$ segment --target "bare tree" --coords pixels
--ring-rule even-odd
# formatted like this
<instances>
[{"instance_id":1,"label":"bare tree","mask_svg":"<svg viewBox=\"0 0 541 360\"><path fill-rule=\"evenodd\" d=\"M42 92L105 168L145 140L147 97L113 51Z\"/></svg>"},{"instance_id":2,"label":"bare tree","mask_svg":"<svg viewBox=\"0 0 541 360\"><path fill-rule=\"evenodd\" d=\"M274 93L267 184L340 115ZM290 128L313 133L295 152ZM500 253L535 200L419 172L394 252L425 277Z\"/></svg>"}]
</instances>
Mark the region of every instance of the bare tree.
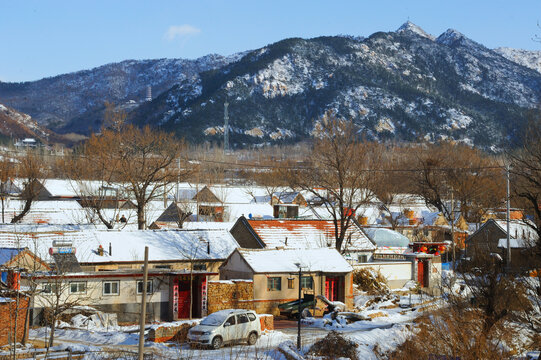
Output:
<instances>
[{"instance_id":1,"label":"bare tree","mask_svg":"<svg viewBox=\"0 0 541 360\"><path fill-rule=\"evenodd\" d=\"M72 182L72 187L79 198L82 206L91 222L97 217L109 230L115 228L115 219L119 212L120 196L120 184L114 182L118 179L117 171L117 167L121 166L118 154L118 145L114 136L92 136L87 142L82 150L82 154L75 153L69 158L65 160L64 169L68 177ZM107 211L113 204L114 213L112 217Z\"/></svg>"},{"instance_id":2,"label":"bare tree","mask_svg":"<svg viewBox=\"0 0 541 360\"><path fill-rule=\"evenodd\" d=\"M401 207L405 206L409 199L403 195L412 193L412 183L408 177L409 173L402 170L412 167L412 161L411 157L404 156L403 153L408 151L408 148L402 148L395 146L382 146L378 147L381 154L381 160L378 169L381 170L377 177L377 181L373 181L371 190L373 191L380 203L380 209L383 215L390 225L393 230L399 225L400 217L392 212L392 206L398 205Z\"/></svg>"},{"instance_id":3,"label":"bare tree","mask_svg":"<svg viewBox=\"0 0 541 360\"><path fill-rule=\"evenodd\" d=\"M106 101L104 104L105 108L104 115L104 120L102 125L102 129L108 129L116 132L120 132L124 128L126 124L127 113L123 110L116 107L114 103Z\"/></svg>"},{"instance_id":4,"label":"bare tree","mask_svg":"<svg viewBox=\"0 0 541 360\"><path fill-rule=\"evenodd\" d=\"M25 215L29 212L34 201L38 199L38 197L43 189L43 184L47 176L48 169L40 156L36 153L29 150L23 156L18 159L18 169L17 167L18 177L23 179L23 188L19 198L24 202L22 210L12 218L11 223L17 223L23 219Z\"/></svg>"},{"instance_id":5,"label":"bare tree","mask_svg":"<svg viewBox=\"0 0 541 360\"><path fill-rule=\"evenodd\" d=\"M347 230L354 224L354 220L360 207L368 203L374 198L374 194L368 190L378 174L372 170L377 160L376 144L360 141L354 123L338 118L332 113L327 113L325 117L321 120L315 134L316 138L311 156L305 160L305 164L300 166L290 163L290 167L285 175L291 188L302 190L312 195L314 200L326 208L331 217L334 224L335 236L335 246L338 251L344 250L344 242Z\"/></svg>"},{"instance_id":6,"label":"bare tree","mask_svg":"<svg viewBox=\"0 0 541 360\"><path fill-rule=\"evenodd\" d=\"M85 303L85 298L90 300L90 295L85 297L78 294L73 294L71 287L73 284L62 274L50 274L48 277L48 282L42 284L40 300L45 312L45 320L50 326L50 333L47 345L47 352L53 345L57 323L63 313L64 314L70 310Z\"/></svg>"},{"instance_id":7,"label":"bare tree","mask_svg":"<svg viewBox=\"0 0 541 360\"><path fill-rule=\"evenodd\" d=\"M537 232L539 240L537 246L538 257L541 257L541 140L541 116L539 113L537 117L532 119L526 129L522 147L516 151L508 154L509 159L511 163L512 185L513 192L516 198L533 220L525 223Z\"/></svg>"},{"instance_id":8,"label":"bare tree","mask_svg":"<svg viewBox=\"0 0 541 360\"><path fill-rule=\"evenodd\" d=\"M4 154L3 158L0 161L0 195L2 210L2 223L5 223L5 203L7 196L10 196L12 184L11 180L15 173L15 167L11 160Z\"/></svg>"},{"instance_id":9,"label":"bare tree","mask_svg":"<svg viewBox=\"0 0 541 360\"><path fill-rule=\"evenodd\" d=\"M449 222L456 218L452 210L459 210L466 219L475 218L484 211L501 205L505 197L504 174L494 159L483 154L478 150L466 146L447 143L442 143L418 148L416 154L416 164L419 170L413 173L412 179L416 193L422 197L428 205L432 205L442 213ZM454 197L455 203L451 203L450 199Z\"/></svg>"},{"instance_id":10,"label":"bare tree","mask_svg":"<svg viewBox=\"0 0 541 360\"><path fill-rule=\"evenodd\" d=\"M174 165L176 161L183 153L185 149L184 143L175 139L172 135L146 127L141 129L128 125L118 132L106 129L99 135L93 135L84 146L84 155L90 154L103 159L112 158L109 162L103 161L103 171L109 179L105 181L117 181L124 189L126 193L131 195L135 201L137 215L138 229L144 229L146 225L145 216L145 208L149 202L162 196L170 189L173 183L180 177L185 178L187 174L186 166L181 170L174 169ZM104 148L103 144L108 144Z\"/></svg>"}]
</instances>

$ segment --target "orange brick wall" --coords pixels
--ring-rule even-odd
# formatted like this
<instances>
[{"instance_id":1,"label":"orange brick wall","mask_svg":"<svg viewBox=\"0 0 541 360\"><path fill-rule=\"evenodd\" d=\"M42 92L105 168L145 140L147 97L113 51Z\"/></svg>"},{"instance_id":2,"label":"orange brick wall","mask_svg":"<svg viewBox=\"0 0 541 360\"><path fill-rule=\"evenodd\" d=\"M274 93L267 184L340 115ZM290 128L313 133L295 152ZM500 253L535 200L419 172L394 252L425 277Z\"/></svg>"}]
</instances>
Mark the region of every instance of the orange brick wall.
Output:
<instances>
[{"instance_id":1,"label":"orange brick wall","mask_svg":"<svg viewBox=\"0 0 541 360\"><path fill-rule=\"evenodd\" d=\"M12 338L15 333L15 320L17 309L17 304L15 300L11 302L0 302L0 346L8 344L13 341ZM17 324L17 342L21 342L24 335L26 315L28 308L28 297L20 297L19 300Z\"/></svg>"}]
</instances>

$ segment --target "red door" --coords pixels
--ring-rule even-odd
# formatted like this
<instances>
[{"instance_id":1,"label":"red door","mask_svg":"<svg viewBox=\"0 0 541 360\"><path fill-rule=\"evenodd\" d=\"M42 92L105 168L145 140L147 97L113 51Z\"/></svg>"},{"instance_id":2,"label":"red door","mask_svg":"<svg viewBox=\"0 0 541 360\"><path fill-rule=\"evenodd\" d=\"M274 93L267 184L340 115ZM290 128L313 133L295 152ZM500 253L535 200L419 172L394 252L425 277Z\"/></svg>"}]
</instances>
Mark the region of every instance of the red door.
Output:
<instances>
[{"instance_id":1,"label":"red door","mask_svg":"<svg viewBox=\"0 0 541 360\"><path fill-rule=\"evenodd\" d=\"M428 261L424 260L418 260L418 271L417 269L418 282L421 286L422 287L427 287L428 277L429 276L428 271L429 267L428 265Z\"/></svg>"},{"instance_id":2,"label":"red door","mask_svg":"<svg viewBox=\"0 0 541 360\"><path fill-rule=\"evenodd\" d=\"M338 299L338 284L339 280L338 277L326 277L325 284L325 295L328 300L333 301L337 301Z\"/></svg>"},{"instance_id":3,"label":"red door","mask_svg":"<svg viewBox=\"0 0 541 360\"><path fill-rule=\"evenodd\" d=\"M178 305L179 303L178 312L178 318L189 318L190 312L190 288L189 281L180 281L178 289Z\"/></svg>"},{"instance_id":4,"label":"red door","mask_svg":"<svg viewBox=\"0 0 541 360\"><path fill-rule=\"evenodd\" d=\"M417 272L418 282L421 286L422 288L424 285L424 264L422 260L419 260L418 263L418 268Z\"/></svg>"}]
</instances>

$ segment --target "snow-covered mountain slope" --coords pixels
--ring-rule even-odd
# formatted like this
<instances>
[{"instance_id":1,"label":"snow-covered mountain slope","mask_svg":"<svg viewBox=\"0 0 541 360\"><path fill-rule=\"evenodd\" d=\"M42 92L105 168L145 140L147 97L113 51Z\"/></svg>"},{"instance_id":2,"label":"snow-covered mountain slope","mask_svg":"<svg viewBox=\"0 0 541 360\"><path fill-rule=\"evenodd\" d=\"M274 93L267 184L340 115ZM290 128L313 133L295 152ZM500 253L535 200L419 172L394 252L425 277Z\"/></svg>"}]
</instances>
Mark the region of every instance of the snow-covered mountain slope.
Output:
<instances>
[{"instance_id":1,"label":"snow-covered mountain slope","mask_svg":"<svg viewBox=\"0 0 541 360\"><path fill-rule=\"evenodd\" d=\"M49 144L57 142L67 142L67 140L45 128L44 128L39 125L28 115L15 110L0 103L0 137L9 138L13 141L24 138L33 138L44 144Z\"/></svg>"},{"instance_id":2,"label":"snow-covered mountain slope","mask_svg":"<svg viewBox=\"0 0 541 360\"><path fill-rule=\"evenodd\" d=\"M413 141L421 139L432 141L449 139L493 149L501 148L509 143L526 120L527 112L540 103L541 77L538 72L522 67L451 28L436 38L411 23L406 23L395 32L376 33L365 39L339 36L308 39L287 39L250 52L238 61L212 71L200 73L196 82L179 84L148 104L143 104L131 114L133 121L142 124L158 124L194 141L220 141L223 131L223 103L229 101L230 132L232 139L237 145L300 141L310 136L316 123L327 110L333 110L340 116L353 119L365 137L382 140L388 139Z\"/></svg>"},{"instance_id":3,"label":"snow-covered mountain slope","mask_svg":"<svg viewBox=\"0 0 541 360\"><path fill-rule=\"evenodd\" d=\"M215 55L209 55L193 60L180 59L132 60L109 64L92 69L24 83L0 83L0 101L14 108L29 114L38 122L54 130L84 132L99 128L103 116L104 102L108 101L121 105L135 105L145 101L147 86L151 86L153 97L157 97L162 92L181 82L190 83L200 72L218 68L238 59L242 54L226 57Z\"/></svg>"},{"instance_id":4,"label":"snow-covered mountain slope","mask_svg":"<svg viewBox=\"0 0 541 360\"><path fill-rule=\"evenodd\" d=\"M521 65L537 71L541 73L541 51L531 51L519 49L515 49L506 47L501 47L493 50L508 59L517 63Z\"/></svg>"},{"instance_id":5,"label":"snow-covered mountain slope","mask_svg":"<svg viewBox=\"0 0 541 360\"><path fill-rule=\"evenodd\" d=\"M370 139L406 141L450 139L491 149L500 149L512 142L526 121L529 114L541 101L541 74L517 63L451 29L436 37L429 34L413 23L408 22L394 32L378 32L366 38L347 36L321 37L310 39L286 39L259 49L227 57L212 55L195 60L170 59L137 61L133 60L29 83L0 83L0 101L33 116L37 121L54 129L84 133L100 127L104 101L113 101L129 111L129 119L138 125L148 124L172 131L193 142L222 142L224 101L229 102L229 127L233 146L241 146L301 141L310 137L318 121L327 110L334 110L338 116L353 119L362 135ZM151 85L154 99L149 102L144 101L147 84Z\"/></svg>"}]
</instances>

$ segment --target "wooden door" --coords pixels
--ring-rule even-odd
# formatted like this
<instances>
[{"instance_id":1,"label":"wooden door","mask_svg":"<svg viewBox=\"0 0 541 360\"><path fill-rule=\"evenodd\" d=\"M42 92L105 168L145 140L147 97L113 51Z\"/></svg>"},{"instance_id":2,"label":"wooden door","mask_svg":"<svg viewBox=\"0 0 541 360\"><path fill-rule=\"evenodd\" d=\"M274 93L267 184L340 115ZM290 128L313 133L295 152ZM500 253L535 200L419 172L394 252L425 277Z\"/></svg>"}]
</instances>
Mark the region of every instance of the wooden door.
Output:
<instances>
[{"instance_id":1,"label":"wooden door","mask_svg":"<svg viewBox=\"0 0 541 360\"><path fill-rule=\"evenodd\" d=\"M190 285L189 281L180 281L178 289L178 318L185 319L190 317Z\"/></svg>"},{"instance_id":2,"label":"wooden door","mask_svg":"<svg viewBox=\"0 0 541 360\"><path fill-rule=\"evenodd\" d=\"M424 263L422 260L418 260L417 279L417 280L421 287L424 287Z\"/></svg>"},{"instance_id":3,"label":"wooden door","mask_svg":"<svg viewBox=\"0 0 541 360\"><path fill-rule=\"evenodd\" d=\"M421 287L428 287L429 267L429 265L428 260L418 260L418 265L417 274L418 278L417 280Z\"/></svg>"}]
</instances>

